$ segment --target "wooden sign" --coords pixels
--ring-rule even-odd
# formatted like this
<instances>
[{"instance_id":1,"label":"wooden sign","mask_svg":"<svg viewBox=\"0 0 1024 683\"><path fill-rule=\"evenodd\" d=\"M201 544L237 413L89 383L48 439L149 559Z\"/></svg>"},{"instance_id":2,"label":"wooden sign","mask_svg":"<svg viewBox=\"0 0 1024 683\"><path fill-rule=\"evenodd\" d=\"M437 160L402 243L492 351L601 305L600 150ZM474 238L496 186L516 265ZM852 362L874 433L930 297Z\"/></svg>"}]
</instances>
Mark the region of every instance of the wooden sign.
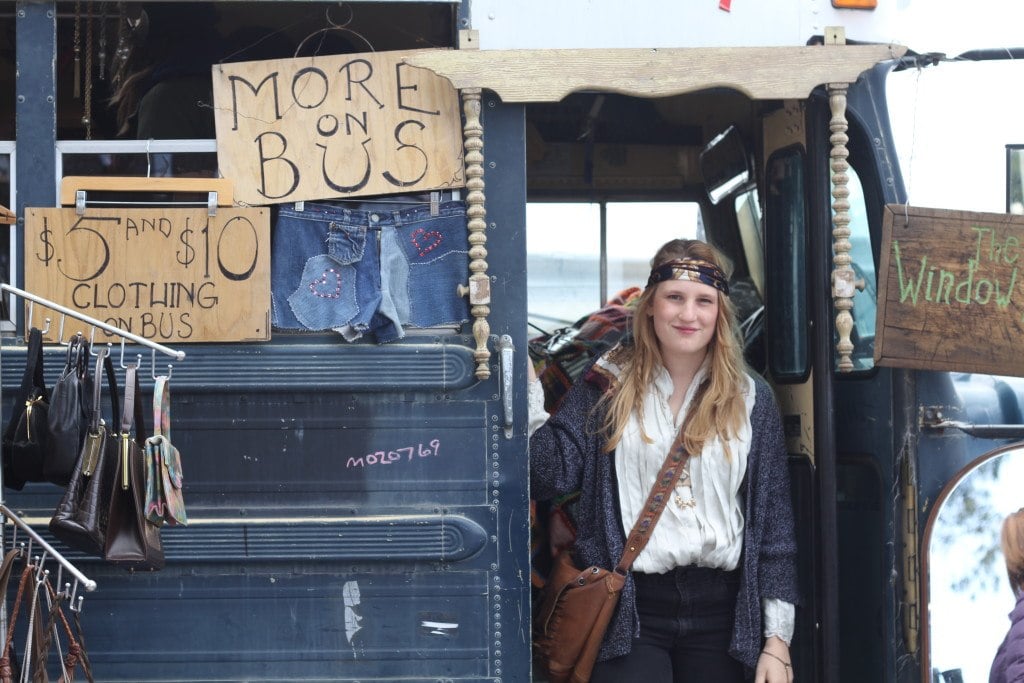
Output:
<instances>
[{"instance_id":1,"label":"wooden sign","mask_svg":"<svg viewBox=\"0 0 1024 683\"><path fill-rule=\"evenodd\" d=\"M80 217L74 208L26 208L25 261L25 287L28 291L132 333L159 342L257 341L270 339L270 275L269 208L220 208L210 217L206 208L125 209L88 209ZM56 332L59 314L35 305L32 323L41 328L46 315L53 319L52 332ZM105 338L103 331L96 331L96 339ZM65 338L73 332L90 330L65 330Z\"/></svg>"},{"instance_id":2,"label":"wooden sign","mask_svg":"<svg viewBox=\"0 0 1024 683\"><path fill-rule=\"evenodd\" d=\"M1024 335L1024 217L997 213L979 213L887 205L884 213L874 359L877 365L922 369L1024 376L1024 353L1020 352Z\"/></svg>"},{"instance_id":3,"label":"wooden sign","mask_svg":"<svg viewBox=\"0 0 1024 683\"><path fill-rule=\"evenodd\" d=\"M219 168L223 175L234 180L236 196L245 203L259 204L412 192L465 186L461 121L458 94L451 84L431 71L406 65L402 58L414 51L355 54L217 64L212 69Z\"/></svg>"}]
</instances>

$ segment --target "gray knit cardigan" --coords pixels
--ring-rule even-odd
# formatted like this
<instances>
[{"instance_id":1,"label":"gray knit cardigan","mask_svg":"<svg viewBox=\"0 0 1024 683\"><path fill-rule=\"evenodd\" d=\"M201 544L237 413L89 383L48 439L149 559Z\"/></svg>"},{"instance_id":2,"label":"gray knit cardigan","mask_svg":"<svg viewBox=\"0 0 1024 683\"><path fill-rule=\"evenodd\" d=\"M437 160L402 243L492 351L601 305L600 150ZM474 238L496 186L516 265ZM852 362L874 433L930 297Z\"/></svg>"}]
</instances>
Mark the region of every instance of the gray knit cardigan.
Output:
<instances>
[{"instance_id":1,"label":"gray knit cardigan","mask_svg":"<svg viewBox=\"0 0 1024 683\"><path fill-rule=\"evenodd\" d=\"M796 546L785 445L779 411L768 383L755 375L756 397L751 414L752 440L743 487L745 512L744 545L740 561L741 583L737 598L730 654L745 665L749 677L755 668L763 644L761 598L775 598L798 605ZM557 413L533 434L530 440L531 498L547 500L580 490L575 516L577 531L573 555L580 567L595 565L611 569L622 556L625 538L615 480L614 454L602 453L603 440L598 434L603 415L593 408L608 384L605 376L592 369L568 391ZM639 629L633 579L628 578L597 658L603 660L627 654Z\"/></svg>"}]
</instances>

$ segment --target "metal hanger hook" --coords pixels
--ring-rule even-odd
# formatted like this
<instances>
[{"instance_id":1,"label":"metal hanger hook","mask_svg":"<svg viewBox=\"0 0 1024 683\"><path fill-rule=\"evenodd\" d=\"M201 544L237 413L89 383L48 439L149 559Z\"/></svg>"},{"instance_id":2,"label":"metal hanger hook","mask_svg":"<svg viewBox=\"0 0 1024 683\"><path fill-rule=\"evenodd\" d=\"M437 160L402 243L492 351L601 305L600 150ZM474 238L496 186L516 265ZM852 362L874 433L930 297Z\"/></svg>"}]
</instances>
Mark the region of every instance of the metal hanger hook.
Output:
<instances>
[{"instance_id":1,"label":"metal hanger hook","mask_svg":"<svg viewBox=\"0 0 1024 683\"><path fill-rule=\"evenodd\" d=\"M151 374L154 381L158 380L158 376L156 373L156 348L152 349L151 364ZM167 372L165 376L168 381L170 379L173 371L173 364L167 364Z\"/></svg>"}]
</instances>

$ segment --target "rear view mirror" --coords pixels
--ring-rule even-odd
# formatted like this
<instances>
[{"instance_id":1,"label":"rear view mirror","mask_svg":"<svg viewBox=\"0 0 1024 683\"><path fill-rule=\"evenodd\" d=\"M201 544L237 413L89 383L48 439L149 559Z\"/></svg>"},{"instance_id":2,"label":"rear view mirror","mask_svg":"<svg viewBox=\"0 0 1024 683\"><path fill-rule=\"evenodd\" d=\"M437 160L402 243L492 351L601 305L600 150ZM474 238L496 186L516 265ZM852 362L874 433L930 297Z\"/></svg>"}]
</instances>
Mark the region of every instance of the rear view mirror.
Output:
<instances>
[{"instance_id":1,"label":"rear view mirror","mask_svg":"<svg viewBox=\"0 0 1024 683\"><path fill-rule=\"evenodd\" d=\"M739 131L735 126L731 126L710 141L702 151L699 158L700 168L706 190L712 203L717 205L720 201L748 185L754 177L750 155Z\"/></svg>"}]
</instances>

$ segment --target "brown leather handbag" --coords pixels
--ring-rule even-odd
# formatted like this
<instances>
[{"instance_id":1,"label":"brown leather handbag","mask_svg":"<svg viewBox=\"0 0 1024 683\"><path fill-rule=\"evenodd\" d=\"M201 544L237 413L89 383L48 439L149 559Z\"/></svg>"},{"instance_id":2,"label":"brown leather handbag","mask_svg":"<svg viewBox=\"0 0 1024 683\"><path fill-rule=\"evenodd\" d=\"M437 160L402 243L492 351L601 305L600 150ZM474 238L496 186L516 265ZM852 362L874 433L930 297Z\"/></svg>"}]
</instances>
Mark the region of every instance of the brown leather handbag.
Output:
<instances>
[{"instance_id":1,"label":"brown leather handbag","mask_svg":"<svg viewBox=\"0 0 1024 683\"><path fill-rule=\"evenodd\" d=\"M160 528L148 521L145 512L145 460L143 446L145 429L141 405L142 399L136 368L128 367L125 384L124 406L121 417L120 449L111 494L105 542L104 558L107 562L132 570L155 570L163 568L165 560L160 534ZM131 436L134 417L135 437Z\"/></svg>"},{"instance_id":2,"label":"brown leather handbag","mask_svg":"<svg viewBox=\"0 0 1024 683\"><path fill-rule=\"evenodd\" d=\"M676 437L644 506L645 513L636 522L627 537L622 557L612 571L594 565L583 569L576 568L568 551L559 554L546 584L534 618L534 653L539 667L545 672L550 683L588 683L600 646L617 604L628 573L633 563L646 544L685 467L688 456L683 445L683 438L688 420L684 420L684 424Z\"/></svg>"},{"instance_id":3,"label":"brown leather handbag","mask_svg":"<svg viewBox=\"0 0 1024 683\"><path fill-rule=\"evenodd\" d=\"M110 393L112 416L111 429L116 430L120 425L120 409L116 378L108 350L101 347L97 356L93 386L92 414L86 438L72 474L71 480L49 523L50 532L68 546L97 557L104 557L106 526L120 445L117 436L109 430L101 417L102 407L100 403L103 373L107 376Z\"/></svg>"}]
</instances>

